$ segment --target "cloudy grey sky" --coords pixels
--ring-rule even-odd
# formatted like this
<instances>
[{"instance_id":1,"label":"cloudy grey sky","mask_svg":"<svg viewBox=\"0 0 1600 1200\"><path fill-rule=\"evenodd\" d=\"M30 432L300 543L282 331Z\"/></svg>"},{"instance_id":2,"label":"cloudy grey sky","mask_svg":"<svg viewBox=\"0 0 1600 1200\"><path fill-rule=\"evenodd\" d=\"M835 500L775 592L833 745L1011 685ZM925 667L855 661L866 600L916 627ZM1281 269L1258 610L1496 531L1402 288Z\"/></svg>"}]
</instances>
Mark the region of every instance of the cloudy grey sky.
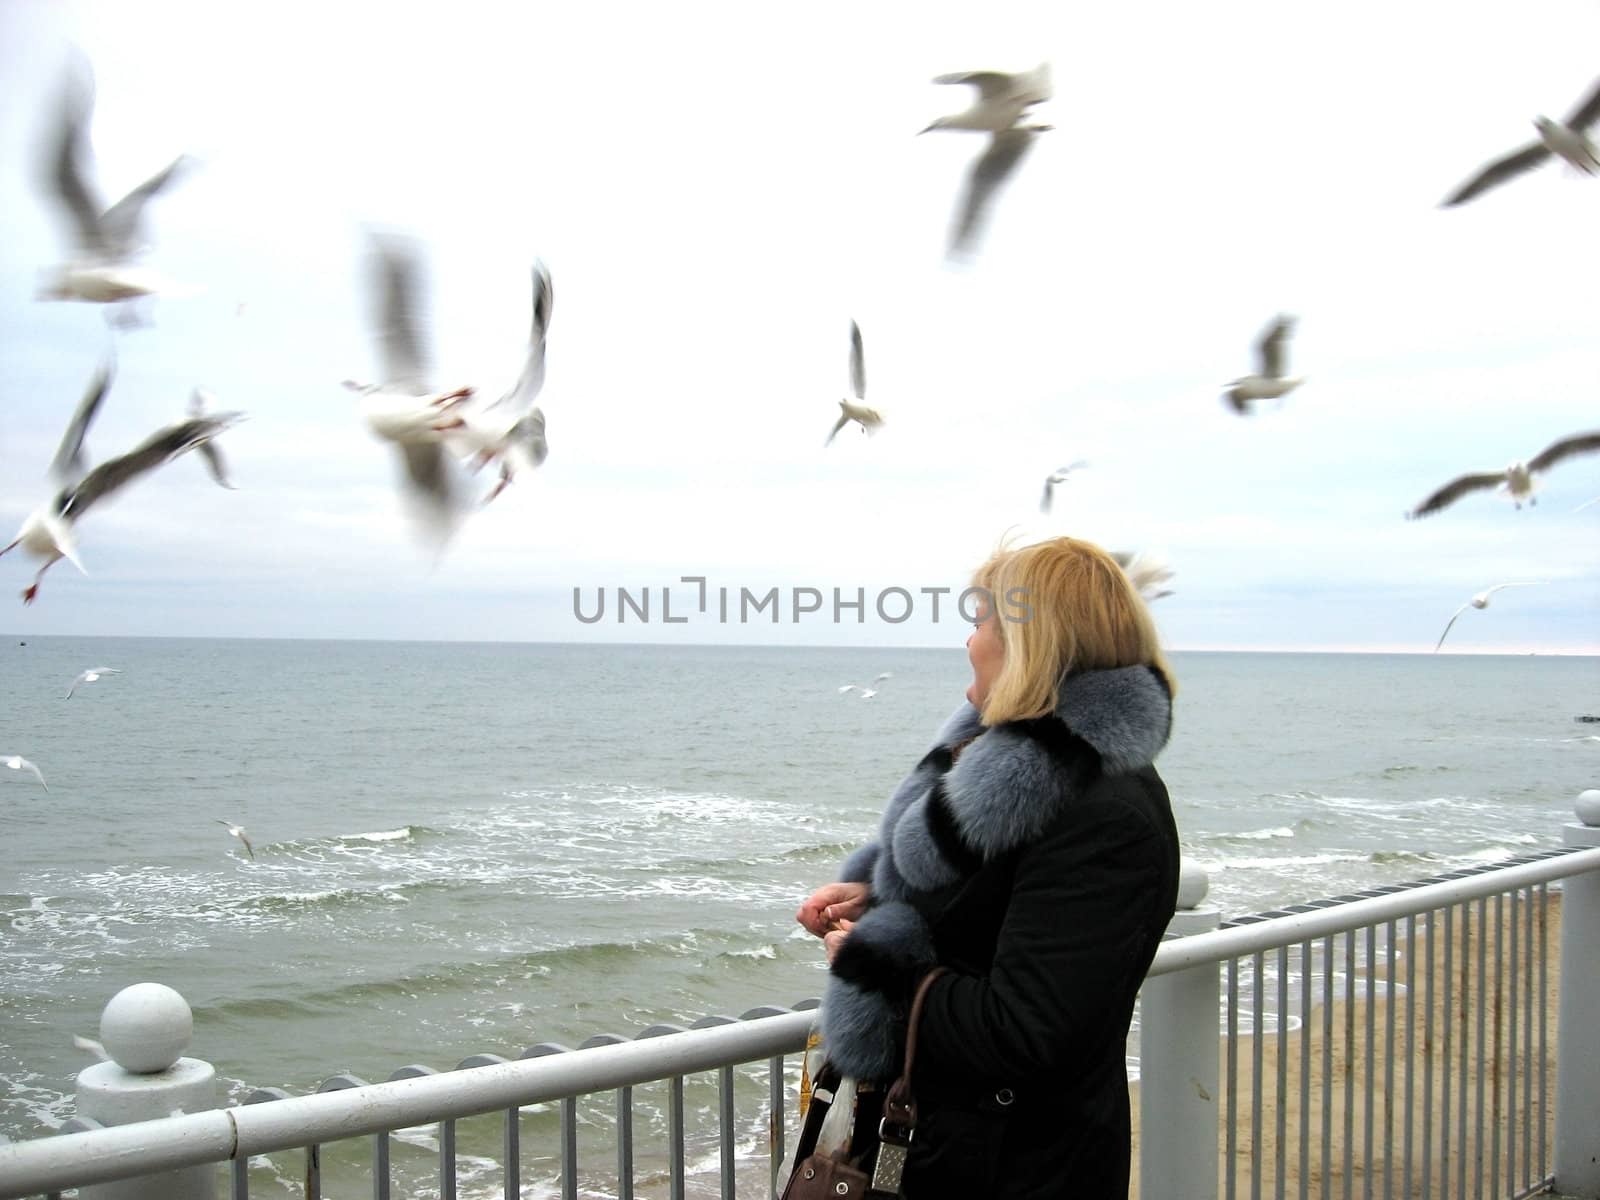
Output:
<instances>
[{"instance_id":1,"label":"cloudy grey sky","mask_svg":"<svg viewBox=\"0 0 1600 1200\"><path fill-rule=\"evenodd\" d=\"M1530 139L1535 114L1566 114L1599 75L1600 8L1556 2L1528 12L1490 3L1003 5L817 3L793 12L737 4L142 6L11 0L0 22L0 523L19 524L46 492L44 464L111 335L93 307L34 301L36 279L65 248L56 214L36 186L39 147L70 41L83 46L98 74L94 138L104 188L117 195L184 150L206 165L153 207L154 267L201 290L156 304L154 326L116 336L120 374L89 444L108 456L178 415L196 383L251 417L225 440L241 490L218 491L188 459L89 514L80 531L88 579L58 564L31 610L15 598L35 564L0 558L0 629L9 633L959 644L967 629L920 589L956 588L1003 534L1075 533L1115 548L1162 547L1177 570L1177 593L1154 608L1173 647L1425 650L1470 594L1508 579L1544 580L1461 618L1448 645L1459 652L1600 652L1600 504L1600 456L1570 461L1549 474L1533 510L1481 493L1424 522L1400 514L1458 472L1497 467L1600 422L1600 184L1551 165L1456 211L1437 203L1482 163ZM375 370L359 272L365 223L407 227L427 245L438 379L498 393L517 375L526 334L528 262L542 255L556 282L546 390L550 460L468 524L436 571L403 522L390 451L367 433L339 380ZM1027 67L1054 64L1053 125L1004 194L977 262L947 266L942 242L977 135L914 133L966 95L928 82L944 70ZM1219 385L1250 368L1252 341L1279 310L1300 316L1290 367L1310 380L1281 408L1244 421L1223 409ZM694 608L688 576L782 597L783 621L661 623L660 591L671 586L674 616ZM844 391L849 319L865 333L870 399L889 419L880 435L823 442ZM652 621L617 623L615 588L651 589ZM1049 469L1089 458L1043 519L1037 497ZM882 621L871 600L891 586L917 598L908 622ZM868 597L865 621L830 619L834 588ZM796 587L822 591L824 612L789 620ZM606 588L607 618L590 626L574 618L573 588L590 614Z\"/></svg>"}]
</instances>

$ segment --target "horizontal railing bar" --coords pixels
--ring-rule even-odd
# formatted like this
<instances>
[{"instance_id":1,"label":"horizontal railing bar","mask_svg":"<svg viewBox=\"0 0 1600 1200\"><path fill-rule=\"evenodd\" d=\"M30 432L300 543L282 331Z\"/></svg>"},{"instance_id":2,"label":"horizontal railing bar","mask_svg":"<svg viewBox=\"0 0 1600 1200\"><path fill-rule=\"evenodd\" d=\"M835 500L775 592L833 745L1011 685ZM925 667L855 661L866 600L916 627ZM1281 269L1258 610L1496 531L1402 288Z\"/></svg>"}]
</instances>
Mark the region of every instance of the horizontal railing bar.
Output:
<instances>
[{"instance_id":1,"label":"horizontal railing bar","mask_svg":"<svg viewBox=\"0 0 1600 1200\"><path fill-rule=\"evenodd\" d=\"M274 1102L220 1109L99 1130L0 1145L0 1199L9 1200L54 1190L300 1147L611 1090L803 1051L816 1013L796 1012L612 1045L284 1099Z\"/></svg>"},{"instance_id":2,"label":"horizontal railing bar","mask_svg":"<svg viewBox=\"0 0 1600 1200\"><path fill-rule=\"evenodd\" d=\"M1160 944L1148 974L1152 977L1250 955L1326 935L1350 932L1532 884L1550 881L1600 869L1600 847L1579 850L1497 870L1307 911L1290 912L1249 924L1235 925L1167 940Z\"/></svg>"}]
</instances>

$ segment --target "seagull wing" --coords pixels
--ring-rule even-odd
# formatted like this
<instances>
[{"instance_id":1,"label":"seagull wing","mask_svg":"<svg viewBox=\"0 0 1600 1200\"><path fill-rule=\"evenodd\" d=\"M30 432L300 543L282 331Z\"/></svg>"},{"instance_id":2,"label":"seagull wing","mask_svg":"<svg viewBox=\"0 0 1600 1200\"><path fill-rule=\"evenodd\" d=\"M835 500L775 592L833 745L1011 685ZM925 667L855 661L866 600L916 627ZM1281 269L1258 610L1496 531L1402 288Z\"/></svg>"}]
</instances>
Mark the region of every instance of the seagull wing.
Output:
<instances>
[{"instance_id":1,"label":"seagull wing","mask_svg":"<svg viewBox=\"0 0 1600 1200\"><path fill-rule=\"evenodd\" d=\"M1443 509L1465 494L1473 491L1496 486L1505 479L1504 472L1482 472L1461 476L1432 493L1407 515L1409 519L1416 519Z\"/></svg>"},{"instance_id":2,"label":"seagull wing","mask_svg":"<svg viewBox=\"0 0 1600 1200\"><path fill-rule=\"evenodd\" d=\"M1016 169L1037 135L1030 129L1013 127L992 135L988 148L974 163L969 171L962 206L950 239L949 253L954 254L968 249L978 227L983 221L994 194Z\"/></svg>"},{"instance_id":3,"label":"seagull wing","mask_svg":"<svg viewBox=\"0 0 1600 1200\"><path fill-rule=\"evenodd\" d=\"M934 77L933 82L940 85L965 84L974 86L983 100L994 100L1010 96L1016 88L1017 80L1014 75L992 71L974 71L942 74Z\"/></svg>"},{"instance_id":4,"label":"seagull wing","mask_svg":"<svg viewBox=\"0 0 1600 1200\"><path fill-rule=\"evenodd\" d=\"M407 496L415 518L431 541L442 543L452 534L461 512L461 503L445 449L441 444L405 444L398 447L407 483Z\"/></svg>"},{"instance_id":5,"label":"seagull wing","mask_svg":"<svg viewBox=\"0 0 1600 1200\"><path fill-rule=\"evenodd\" d=\"M1534 142L1486 166L1476 175L1443 202L1442 207L1456 206L1467 202L1484 192L1538 166L1551 156L1551 151L1541 142Z\"/></svg>"},{"instance_id":6,"label":"seagull wing","mask_svg":"<svg viewBox=\"0 0 1600 1200\"><path fill-rule=\"evenodd\" d=\"M421 336L421 318L417 310L422 289L418 248L409 239L375 235L373 256L369 268L369 279L379 340L384 384L407 387L416 394L426 394L429 389L426 379L430 371Z\"/></svg>"},{"instance_id":7,"label":"seagull wing","mask_svg":"<svg viewBox=\"0 0 1600 1200\"><path fill-rule=\"evenodd\" d=\"M114 360L110 357L97 371L71 419L50 465L50 474L60 487L69 487L82 479L88 469L83 451L83 444L87 431L108 391L114 376Z\"/></svg>"},{"instance_id":8,"label":"seagull wing","mask_svg":"<svg viewBox=\"0 0 1600 1200\"><path fill-rule=\"evenodd\" d=\"M1493 595L1499 591L1507 588L1523 586L1539 586L1543 585L1545 581L1521 581L1517 582L1509 582L1492 586L1482 593L1485 597Z\"/></svg>"},{"instance_id":9,"label":"seagull wing","mask_svg":"<svg viewBox=\"0 0 1600 1200\"><path fill-rule=\"evenodd\" d=\"M849 423L850 419L848 413L841 415L833 427L825 442L825 447L831 444L838 432L844 428Z\"/></svg>"},{"instance_id":10,"label":"seagull wing","mask_svg":"<svg viewBox=\"0 0 1600 1200\"><path fill-rule=\"evenodd\" d=\"M100 464L73 487L63 490L58 497L56 508L59 516L76 521L95 503L142 475L202 444L242 418L241 413L220 413L209 416L181 421L155 433L133 451Z\"/></svg>"},{"instance_id":11,"label":"seagull wing","mask_svg":"<svg viewBox=\"0 0 1600 1200\"><path fill-rule=\"evenodd\" d=\"M856 400L864 400L866 392L866 380L864 362L864 349L862 336L858 324L852 319L851 326L850 377L853 392Z\"/></svg>"},{"instance_id":12,"label":"seagull wing","mask_svg":"<svg viewBox=\"0 0 1600 1200\"><path fill-rule=\"evenodd\" d=\"M133 189L102 216L100 222L102 236L110 253L118 257L126 257L138 252L145 245L141 219L147 202L187 171L193 160L181 154L170 164Z\"/></svg>"},{"instance_id":13,"label":"seagull wing","mask_svg":"<svg viewBox=\"0 0 1600 1200\"><path fill-rule=\"evenodd\" d=\"M1293 329L1293 318L1280 315L1264 332L1257 345L1257 354L1260 373L1269 378L1282 378L1287 357L1287 344Z\"/></svg>"},{"instance_id":14,"label":"seagull wing","mask_svg":"<svg viewBox=\"0 0 1600 1200\"><path fill-rule=\"evenodd\" d=\"M521 372L513 388L492 403L488 408L494 408L508 403L516 411L525 413L531 408L541 392L545 377L545 347L548 328L553 306L553 289L548 271L540 261L533 266L533 285L532 318L527 355Z\"/></svg>"},{"instance_id":15,"label":"seagull wing","mask_svg":"<svg viewBox=\"0 0 1600 1200\"><path fill-rule=\"evenodd\" d=\"M885 680L892 678L892 673L888 672L884 672L876 676L872 681L872 686L875 687Z\"/></svg>"},{"instance_id":16,"label":"seagull wing","mask_svg":"<svg viewBox=\"0 0 1600 1200\"><path fill-rule=\"evenodd\" d=\"M535 406L511 428L507 436L508 447L525 459L519 466L532 470L542 464L548 456L548 446L545 431L545 417L541 409Z\"/></svg>"},{"instance_id":17,"label":"seagull wing","mask_svg":"<svg viewBox=\"0 0 1600 1200\"><path fill-rule=\"evenodd\" d=\"M243 845L251 861L255 861L255 856L253 850L253 846L243 830L240 829L234 832Z\"/></svg>"},{"instance_id":18,"label":"seagull wing","mask_svg":"<svg viewBox=\"0 0 1600 1200\"><path fill-rule=\"evenodd\" d=\"M98 255L108 250L101 223L102 202L89 178L86 162L89 156L87 128L93 106L93 78L87 60L76 54L69 66L49 157L47 174L49 186L69 217L79 248Z\"/></svg>"},{"instance_id":19,"label":"seagull wing","mask_svg":"<svg viewBox=\"0 0 1600 1200\"><path fill-rule=\"evenodd\" d=\"M1454 624L1459 617L1470 605L1470 603L1463 605L1454 613L1445 627L1435 647L1434 653L1437 653Z\"/></svg>"},{"instance_id":20,"label":"seagull wing","mask_svg":"<svg viewBox=\"0 0 1600 1200\"><path fill-rule=\"evenodd\" d=\"M1541 472L1547 470L1563 459L1578 454L1600 450L1600 431L1571 436L1557 441L1542 451L1527 463L1530 471Z\"/></svg>"},{"instance_id":21,"label":"seagull wing","mask_svg":"<svg viewBox=\"0 0 1600 1200\"><path fill-rule=\"evenodd\" d=\"M1051 475L1046 478L1043 489L1040 506L1041 513L1049 513L1052 509L1054 484L1057 476Z\"/></svg>"},{"instance_id":22,"label":"seagull wing","mask_svg":"<svg viewBox=\"0 0 1600 1200\"><path fill-rule=\"evenodd\" d=\"M1564 122L1570 130L1579 131L1587 129L1600 117L1600 81L1596 82L1589 93L1569 115Z\"/></svg>"}]
</instances>

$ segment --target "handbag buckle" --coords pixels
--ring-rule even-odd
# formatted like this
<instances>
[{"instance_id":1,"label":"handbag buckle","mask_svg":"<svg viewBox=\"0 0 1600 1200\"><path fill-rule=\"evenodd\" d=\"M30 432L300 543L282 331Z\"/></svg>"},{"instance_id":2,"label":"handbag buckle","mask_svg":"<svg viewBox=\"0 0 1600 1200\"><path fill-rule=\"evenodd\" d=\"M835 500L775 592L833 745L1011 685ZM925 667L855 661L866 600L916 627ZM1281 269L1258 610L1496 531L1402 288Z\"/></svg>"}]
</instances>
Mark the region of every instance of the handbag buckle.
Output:
<instances>
[{"instance_id":1,"label":"handbag buckle","mask_svg":"<svg viewBox=\"0 0 1600 1200\"><path fill-rule=\"evenodd\" d=\"M873 1170L870 1187L872 1191L898 1195L908 1152L910 1133L908 1129L905 1143L885 1140L881 1142Z\"/></svg>"}]
</instances>

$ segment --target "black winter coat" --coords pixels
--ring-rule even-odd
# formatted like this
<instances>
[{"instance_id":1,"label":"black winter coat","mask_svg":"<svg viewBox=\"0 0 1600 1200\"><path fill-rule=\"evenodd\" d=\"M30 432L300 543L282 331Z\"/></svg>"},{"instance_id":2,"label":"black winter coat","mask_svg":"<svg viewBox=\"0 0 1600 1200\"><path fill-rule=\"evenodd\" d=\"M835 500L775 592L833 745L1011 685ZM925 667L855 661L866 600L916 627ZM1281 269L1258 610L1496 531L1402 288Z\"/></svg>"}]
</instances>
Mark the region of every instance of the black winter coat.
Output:
<instances>
[{"instance_id":1,"label":"black winter coat","mask_svg":"<svg viewBox=\"0 0 1600 1200\"><path fill-rule=\"evenodd\" d=\"M922 1017L914 1086L920 1115L902 1186L908 1200L961 1196L1017 1200L1036 1197L1125 1198L1129 1186L1130 1122L1125 1060L1127 1032L1139 986L1175 909L1180 853L1166 788L1149 763L1168 736L1171 702L1162 677L1145 667L1070 677L1055 716L981 729L970 706L951 720L935 746L891 799L880 840L852 857L842 875L871 881L874 902L835 957L821 1024L828 1056L848 1074L886 1080L898 1072L909 994L935 962L953 970L932 984ZM982 733L953 760L951 750L976 728Z\"/></svg>"}]
</instances>

